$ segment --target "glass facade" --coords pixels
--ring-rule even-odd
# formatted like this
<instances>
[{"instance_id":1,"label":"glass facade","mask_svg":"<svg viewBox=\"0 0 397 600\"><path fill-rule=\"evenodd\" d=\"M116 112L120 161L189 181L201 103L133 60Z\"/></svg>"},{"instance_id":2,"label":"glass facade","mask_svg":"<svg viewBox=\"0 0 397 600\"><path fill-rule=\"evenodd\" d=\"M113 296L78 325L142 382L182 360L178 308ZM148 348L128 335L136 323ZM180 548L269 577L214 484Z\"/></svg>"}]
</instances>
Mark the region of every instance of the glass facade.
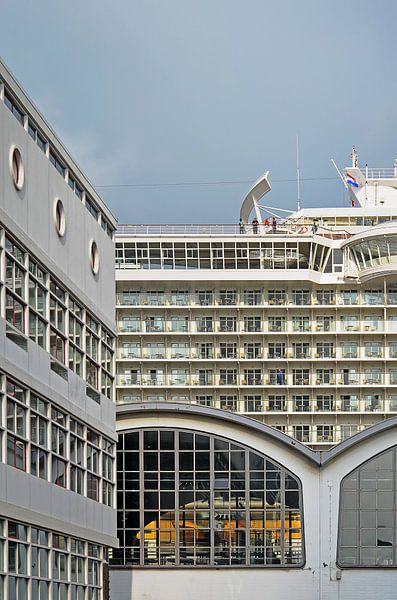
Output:
<instances>
[{"instance_id":1,"label":"glass facade","mask_svg":"<svg viewBox=\"0 0 397 600\"><path fill-rule=\"evenodd\" d=\"M396 517L397 513L396 494L397 477L396 458L397 447L395 446L377 455L361 465L342 480L341 487L338 556L338 564L343 567L397 567Z\"/></svg>"},{"instance_id":2,"label":"glass facade","mask_svg":"<svg viewBox=\"0 0 397 600\"><path fill-rule=\"evenodd\" d=\"M4 264L4 268L0 268L0 290L5 289L0 295L0 315L7 321L7 336L27 350L27 337L50 353L53 370L67 379L67 367L86 380L88 394L100 401L99 391L113 400L114 362L115 337L103 324L96 320L50 272L40 265L32 253L17 242L0 224L0 264Z\"/></svg>"},{"instance_id":3,"label":"glass facade","mask_svg":"<svg viewBox=\"0 0 397 600\"><path fill-rule=\"evenodd\" d=\"M349 248L355 261L359 271L383 265L397 264L397 235L389 234L386 236L384 235L366 240L362 240L360 243L352 244ZM376 298L372 298L373 303L381 303L381 301L376 302Z\"/></svg>"},{"instance_id":4,"label":"glass facade","mask_svg":"<svg viewBox=\"0 0 397 600\"><path fill-rule=\"evenodd\" d=\"M73 417L64 409L4 374L0 373L0 414L7 415L5 420L0 419L0 449L5 445L6 451L3 455L0 450L0 461L20 470L109 506L114 506L115 471L115 442L93 430L90 425Z\"/></svg>"},{"instance_id":5,"label":"glass facade","mask_svg":"<svg viewBox=\"0 0 397 600\"><path fill-rule=\"evenodd\" d=\"M90 600L102 600L103 567L107 557L107 551L102 546L47 530L0 518L0 599L15 600Z\"/></svg>"},{"instance_id":6,"label":"glass facade","mask_svg":"<svg viewBox=\"0 0 397 600\"><path fill-rule=\"evenodd\" d=\"M182 430L148 429L144 430L119 433L118 452L118 532L120 548L112 551L111 561L112 565L171 566L245 566L298 567L304 564L304 551L301 483L296 476L270 458L241 445L217 436Z\"/></svg>"}]
</instances>

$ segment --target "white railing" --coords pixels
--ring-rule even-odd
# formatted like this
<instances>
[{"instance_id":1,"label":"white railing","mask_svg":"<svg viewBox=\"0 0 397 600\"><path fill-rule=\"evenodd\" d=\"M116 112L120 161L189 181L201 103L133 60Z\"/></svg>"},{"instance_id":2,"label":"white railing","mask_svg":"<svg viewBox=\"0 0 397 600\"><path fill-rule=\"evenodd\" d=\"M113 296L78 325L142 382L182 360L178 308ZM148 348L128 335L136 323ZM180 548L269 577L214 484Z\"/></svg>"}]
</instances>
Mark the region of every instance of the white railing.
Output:
<instances>
[{"instance_id":1,"label":"white railing","mask_svg":"<svg viewBox=\"0 0 397 600\"><path fill-rule=\"evenodd\" d=\"M365 167L360 170L365 174L368 179L388 179L397 177L397 173L396 169L392 168L373 168Z\"/></svg>"},{"instance_id":2,"label":"white railing","mask_svg":"<svg viewBox=\"0 0 397 600\"><path fill-rule=\"evenodd\" d=\"M117 234L134 235L197 235L226 235L224 234L235 235L241 233L239 224L135 224L128 224L124 225L119 225L117 229ZM246 233L252 233L252 226L246 226Z\"/></svg>"},{"instance_id":3,"label":"white railing","mask_svg":"<svg viewBox=\"0 0 397 600\"><path fill-rule=\"evenodd\" d=\"M236 236L242 236L247 235L256 237L268 235L275 236L284 236L293 235L301 237L311 237L315 234L324 237L334 239L346 239L352 234L343 227L335 227L335 229L323 225L319 226L314 230L311 224L297 223L293 223L285 221L277 224L276 229L270 225L259 224L256 226L249 224L242 225L236 224L155 224L151 225L147 224L131 224L119 225L117 229L117 235L140 236L152 236L156 237L161 236L193 236L197 235L210 236L225 235Z\"/></svg>"},{"instance_id":4,"label":"white railing","mask_svg":"<svg viewBox=\"0 0 397 600\"><path fill-rule=\"evenodd\" d=\"M278 222L275 228L270 225L266 225L259 223L258 225L246 224L242 225L238 224L135 224L126 224L117 226L117 235L137 235L144 236L151 235L155 236L164 235L223 235L264 235L268 234L275 235L292 235L301 234L312 235L312 227L288 222Z\"/></svg>"}]
</instances>

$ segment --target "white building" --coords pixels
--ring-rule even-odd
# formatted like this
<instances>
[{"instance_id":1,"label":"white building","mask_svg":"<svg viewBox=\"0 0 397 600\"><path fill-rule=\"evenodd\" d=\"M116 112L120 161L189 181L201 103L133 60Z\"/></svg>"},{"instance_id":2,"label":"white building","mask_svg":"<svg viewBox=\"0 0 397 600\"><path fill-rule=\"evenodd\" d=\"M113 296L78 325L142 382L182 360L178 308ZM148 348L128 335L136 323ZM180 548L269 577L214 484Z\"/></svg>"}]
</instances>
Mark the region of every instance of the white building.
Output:
<instances>
[{"instance_id":1,"label":"white building","mask_svg":"<svg viewBox=\"0 0 397 600\"><path fill-rule=\"evenodd\" d=\"M346 440L327 452L315 452L273 428L238 414L211 408L164 403L118 406L118 515L120 548L113 553L110 582L111 600L187 600L202 600L272 598L278 600L334 600L340 598L347 600L394 600L396 596L396 484L397 418L388 419Z\"/></svg>"},{"instance_id":2,"label":"white building","mask_svg":"<svg viewBox=\"0 0 397 600\"><path fill-rule=\"evenodd\" d=\"M0 600L101 600L107 596L107 548L115 544L115 416L113 397L114 293L113 233L116 224L114 218L59 140L4 64L0 62L0 464Z\"/></svg>"},{"instance_id":3,"label":"white building","mask_svg":"<svg viewBox=\"0 0 397 600\"><path fill-rule=\"evenodd\" d=\"M116 394L119 436L118 497L118 534L121 547L112 554L111 600L163 599L212 598L246 599L268 593L275 598L314 599L395 597L396 535L395 462L397 395L397 169L359 169L356 151L342 178L350 194L347 208L302 209L293 214L263 205L263 196L271 190L267 174L257 181L242 203L240 225L129 225L120 227L116 236L117 349Z\"/></svg>"}]
</instances>

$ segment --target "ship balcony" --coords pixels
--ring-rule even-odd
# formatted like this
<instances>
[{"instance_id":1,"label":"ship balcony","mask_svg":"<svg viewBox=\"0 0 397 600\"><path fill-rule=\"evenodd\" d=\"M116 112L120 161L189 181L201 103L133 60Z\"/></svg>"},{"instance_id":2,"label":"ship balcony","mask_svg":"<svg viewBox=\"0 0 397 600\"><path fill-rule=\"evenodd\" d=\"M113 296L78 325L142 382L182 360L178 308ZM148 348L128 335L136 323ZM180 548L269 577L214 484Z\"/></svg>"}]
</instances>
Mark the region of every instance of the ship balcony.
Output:
<instances>
[{"instance_id":1,"label":"ship balcony","mask_svg":"<svg viewBox=\"0 0 397 600\"><path fill-rule=\"evenodd\" d=\"M187 292L183 294L158 293L157 295L151 295L145 292L120 291L116 293L116 304L118 309L133 307L145 309L152 307L161 307L170 309L184 307L199 309L204 308L218 308L229 307L250 308L254 306L260 308L271 307L276 309L280 307L307 307L314 308L342 306L385 306L385 295L380 292L364 293L339 291L336 295L330 292L328 296L326 292L317 296L315 292L308 294L291 296L286 294L280 296L261 294L249 296L242 290L231 296L223 296L219 293L212 293L204 296L200 294ZM388 305L397 305L397 292L389 292L386 297Z\"/></svg>"}]
</instances>

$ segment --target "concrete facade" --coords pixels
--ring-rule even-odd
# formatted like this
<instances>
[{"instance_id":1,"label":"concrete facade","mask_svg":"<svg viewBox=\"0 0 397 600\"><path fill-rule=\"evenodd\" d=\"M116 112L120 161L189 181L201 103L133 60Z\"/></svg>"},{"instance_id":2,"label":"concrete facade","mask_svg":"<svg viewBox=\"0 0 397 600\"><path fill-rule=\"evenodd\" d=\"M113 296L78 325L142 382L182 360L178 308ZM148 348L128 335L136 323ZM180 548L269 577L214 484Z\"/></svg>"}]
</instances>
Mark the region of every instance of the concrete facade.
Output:
<instances>
[{"instance_id":1,"label":"concrete facade","mask_svg":"<svg viewBox=\"0 0 397 600\"><path fill-rule=\"evenodd\" d=\"M0 600L84 598L99 600L106 597L103 572L109 546L115 545L115 495L114 458L116 437L113 395L114 289L113 231L117 222L62 144L4 64L0 62L0 252L1 256L0 331ZM32 559L41 548L40 561Z\"/></svg>"}]
</instances>

